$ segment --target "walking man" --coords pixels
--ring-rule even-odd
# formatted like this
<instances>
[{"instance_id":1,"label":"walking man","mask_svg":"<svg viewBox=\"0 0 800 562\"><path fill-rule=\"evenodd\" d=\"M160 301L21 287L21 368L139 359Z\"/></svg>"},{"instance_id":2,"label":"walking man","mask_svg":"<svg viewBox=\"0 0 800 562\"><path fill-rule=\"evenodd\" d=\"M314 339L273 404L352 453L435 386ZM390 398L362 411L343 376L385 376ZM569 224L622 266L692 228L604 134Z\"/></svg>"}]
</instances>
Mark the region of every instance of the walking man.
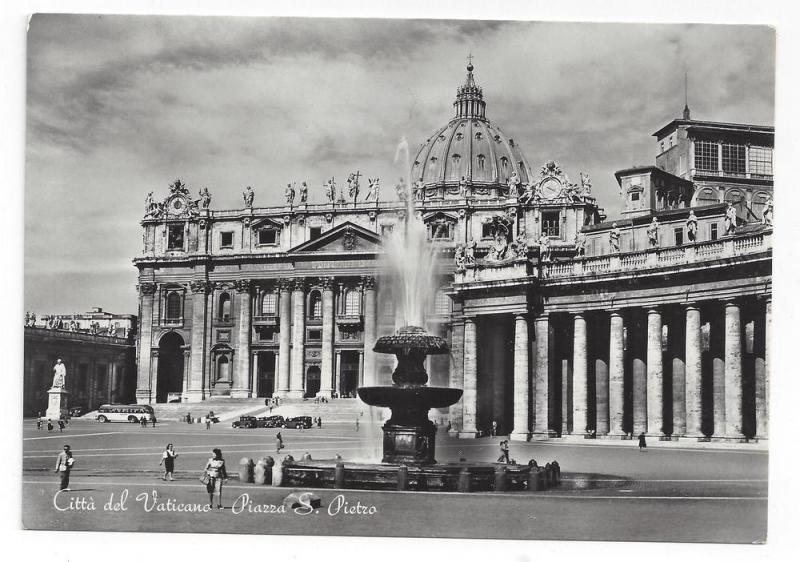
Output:
<instances>
[{"instance_id":1,"label":"walking man","mask_svg":"<svg viewBox=\"0 0 800 562\"><path fill-rule=\"evenodd\" d=\"M644 452L647 446L646 441L645 433L643 431L638 437L638 443L640 452Z\"/></svg>"},{"instance_id":2,"label":"walking man","mask_svg":"<svg viewBox=\"0 0 800 562\"><path fill-rule=\"evenodd\" d=\"M279 431L276 435L276 453L280 453L280 452L284 447L282 436L280 432Z\"/></svg>"},{"instance_id":3,"label":"walking man","mask_svg":"<svg viewBox=\"0 0 800 562\"><path fill-rule=\"evenodd\" d=\"M492 436L496 436L497 434L497 429L498 425L497 420L492 420L492 427L491 434Z\"/></svg>"},{"instance_id":4,"label":"walking man","mask_svg":"<svg viewBox=\"0 0 800 562\"><path fill-rule=\"evenodd\" d=\"M210 430L211 428L211 418L208 416L206 416L205 421L206 430Z\"/></svg>"},{"instance_id":5,"label":"walking man","mask_svg":"<svg viewBox=\"0 0 800 562\"><path fill-rule=\"evenodd\" d=\"M60 479L60 490L69 490L69 480L71 469L74 463L70 446L64 444L63 451L58 454L55 470L59 475Z\"/></svg>"}]
</instances>

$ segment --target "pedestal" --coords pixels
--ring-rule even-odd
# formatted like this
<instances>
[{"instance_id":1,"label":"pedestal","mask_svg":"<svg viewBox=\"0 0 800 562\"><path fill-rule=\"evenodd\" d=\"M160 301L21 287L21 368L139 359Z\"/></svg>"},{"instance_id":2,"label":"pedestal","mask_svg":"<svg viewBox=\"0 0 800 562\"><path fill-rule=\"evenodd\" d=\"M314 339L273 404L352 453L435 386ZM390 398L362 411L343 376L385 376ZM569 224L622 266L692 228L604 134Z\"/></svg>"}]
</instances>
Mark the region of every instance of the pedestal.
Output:
<instances>
[{"instance_id":1,"label":"pedestal","mask_svg":"<svg viewBox=\"0 0 800 562\"><path fill-rule=\"evenodd\" d=\"M68 403L67 399L68 391L61 387L54 387L48 390L49 399L48 402L48 407L46 411L46 418L57 420L68 415L67 405Z\"/></svg>"}]
</instances>

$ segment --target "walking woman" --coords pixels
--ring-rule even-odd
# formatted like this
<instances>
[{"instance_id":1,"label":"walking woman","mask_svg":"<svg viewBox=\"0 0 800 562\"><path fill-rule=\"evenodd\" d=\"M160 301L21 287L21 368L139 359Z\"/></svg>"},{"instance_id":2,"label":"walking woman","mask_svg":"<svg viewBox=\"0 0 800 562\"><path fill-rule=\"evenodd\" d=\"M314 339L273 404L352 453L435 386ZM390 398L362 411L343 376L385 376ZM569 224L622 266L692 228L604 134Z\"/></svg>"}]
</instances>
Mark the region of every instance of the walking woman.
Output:
<instances>
[{"instance_id":1,"label":"walking woman","mask_svg":"<svg viewBox=\"0 0 800 562\"><path fill-rule=\"evenodd\" d=\"M164 466L164 473L161 480L167 480L167 476L170 481L173 481L174 461L178 455L174 451L172 442L166 446L165 450L162 454L162 458L160 464Z\"/></svg>"},{"instance_id":2,"label":"walking woman","mask_svg":"<svg viewBox=\"0 0 800 562\"><path fill-rule=\"evenodd\" d=\"M639 450L643 452L644 452L647 446L646 441L646 437L644 432L643 432L638 436L638 440Z\"/></svg>"},{"instance_id":3,"label":"walking woman","mask_svg":"<svg viewBox=\"0 0 800 562\"><path fill-rule=\"evenodd\" d=\"M205 473L204 477L206 482L206 488L209 495L209 506L213 508L213 500L215 492L218 496L217 509L223 509L222 502L222 490L223 484L227 479L227 472L221 450L218 447L212 450L214 456L209 459L205 467Z\"/></svg>"},{"instance_id":4,"label":"walking woman","mask_svg":"<svg viewBox=\"0 0 800 562\"><path fill-rule=\"evenodd\" d=\"M276 436L276 453L280 453L280 450L284 448L284 446L282 436L280 432L278 432Z\"/></svg>"}]
</instances>

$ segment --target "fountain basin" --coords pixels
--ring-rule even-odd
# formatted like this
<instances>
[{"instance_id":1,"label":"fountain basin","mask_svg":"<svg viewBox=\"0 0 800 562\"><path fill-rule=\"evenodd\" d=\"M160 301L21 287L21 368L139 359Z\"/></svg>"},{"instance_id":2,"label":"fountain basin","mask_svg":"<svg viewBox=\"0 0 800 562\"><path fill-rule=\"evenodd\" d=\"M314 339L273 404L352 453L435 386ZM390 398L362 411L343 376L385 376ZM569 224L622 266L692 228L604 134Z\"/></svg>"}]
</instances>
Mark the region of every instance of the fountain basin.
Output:
<instances>
[{"instance_id":1,"label":"fountain basin","mask_svg":"<svg viewBox=\"0 0 800 562\"><path fill-rule=\"evenodd\" d=\"M360 399L368 405L391 408L402 407L413 407L427 410L431 408L444 408L456 403L462 396L464 390L445 387L413 386L379 386L375 387L362 387L357 389Z\"/></svg>"}]
</instances>

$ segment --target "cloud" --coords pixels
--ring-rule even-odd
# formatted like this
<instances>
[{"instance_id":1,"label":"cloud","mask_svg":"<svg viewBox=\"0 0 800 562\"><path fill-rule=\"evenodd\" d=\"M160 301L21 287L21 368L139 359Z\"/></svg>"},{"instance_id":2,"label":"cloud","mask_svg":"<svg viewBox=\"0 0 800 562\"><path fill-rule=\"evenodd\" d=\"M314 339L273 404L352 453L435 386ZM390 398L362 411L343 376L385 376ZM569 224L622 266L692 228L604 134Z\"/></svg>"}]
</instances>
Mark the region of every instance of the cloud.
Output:
<instances>
[{"instance_id":1,"label":"cloud","mask_svg":"<svg viewBox=\"0 0 800 562\"><path fill-rule=\"evenodd\" d=\"M612 215L620 210L613 172L634 163L652 163L656 150L650 133L678 115L683 105L683 74L688 68L690 104L695 118L772 124L774 89L774 33L770 28L751 26L589 24L483 21L34 15L29 33L26 219L26 306L63 312L85 309L93 288L108 301L91 303L122 312L136 311L135 268L123 269L140 252L142 204L148 190L164 195L168 183L178 176L194 191L209 186L217 209L240 205L242 187L253 185L258 206L279 203L286 182L308 181L311 201L322 201L322 181L354 171L389 182L406 173L392 162L396 145L404 135L413 149L451 117L455 89L464 80L466 55L473 53L476 79L484 89L488 117L519 143L533 167L554 157L574 179L580 170L591 174L600 203ZM62 273L65 279L80 279L81 291L65 291L54 304L47 281Z\"/></svg>"}]
</instances>

